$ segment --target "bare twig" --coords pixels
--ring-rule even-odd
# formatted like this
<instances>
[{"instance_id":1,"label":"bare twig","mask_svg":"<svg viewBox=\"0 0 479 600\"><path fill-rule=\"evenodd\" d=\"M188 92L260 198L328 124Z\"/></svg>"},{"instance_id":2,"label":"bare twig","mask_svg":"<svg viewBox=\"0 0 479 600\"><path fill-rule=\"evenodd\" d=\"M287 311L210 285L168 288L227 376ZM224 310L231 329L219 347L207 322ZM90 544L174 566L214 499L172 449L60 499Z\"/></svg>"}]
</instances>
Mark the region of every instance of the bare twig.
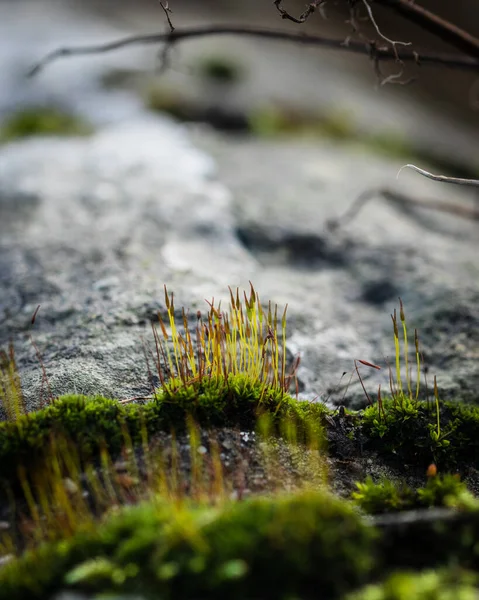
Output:
<instances>
[{"instance_id":1,"label":"bare twig","mask_svg":"<svg viewBox=\"0 0 479 600\"><path fill-rule=\"evenodd\" d=\"M389 8L415 24L466 54L477 59L479 58L479 39L464 30L422 7L416 2L409 0L376 0L377 4Z\"/></svg>"},{"instance_id":2,"label":"bare twig","mask_svg":"<svg viewBox=\"0 0 479 600\"><path fill-rule=\"evenodd\" d=\"M374 198L381 197L389 201L398 203L402 205L407 205L447 213L452 215L470 220L479 220L479 209L442 201L413 198L402 193L385 188L377 188L379 189L368 190L361 194L351 205L341 217L331 220L327 223L327 227L331 230L336 230L341 226L353 220L367 203Z\"/></svg>"},{"instance_id":3,"label":"bare twig","mask_svg":"<svg viewBox=\"0 0 479 600\"><path fill-rule=\"evenodd\" d=\"M475 187L479 187L479 179L467 179L461 178L451 177L440 175L435 175L427 171L416 166L411 164L407 164L402 167L398 172L396 177L397 179L404 168L410 168L424 176L435 181L467 186Z\"/></svg>"},{"instance_id":4,"label":"bare twig","mask_svg":"<svg viewBox=\"0 0 479 600\"><path fill-rule=\"evenodd\" d=\"M479 40L468 32L451 23L432 12L422 7L413 0L375 0L376 5L388 8L400 15L404 18L414 23L443 41L450 44L462 52L479 60ZM283 19L288 19L297 23L303 23L315 11L307 9L299 18L295 18L282 8L282 0L275 0L274 2ZM374 26L375 24L369 5L365 3ZM375 26L379 35L383 36ZM316 3L312 3L321 5L321 2Z\"/></svg>"},{"instance_id":5,"label":"bare twig","mask_svg":"<svg viewBox=\"0 0 479 600\"><path fill-rule=\"evenodd\" d=\"M394 47L397 45L409 46L412 43L410 42L395 41L387 37L380 31L379 27L376 22L375 18L370 5L367 0L362 0L365 7L368 13L369 18L379 36Z\"/></svg>"},{"instance_id":6,"label":"bare twig","mask_svg":"<svg viewBox=\"0 0 479 600\"><path fill-rule=\"evenodd\" d=\"M325 4L326 0L314 0L309 4L304 12L297 18L293 16L285 10L282 6L284 0L274 0L273 3L280 14L282 19L289 20L296 23L300 24L305 22L317 9L321 9L322 5Z\"/></svg>"},{"instance_id":7,"label":"bare twig","mask_svg":"<svg viewBox=\"0 0 479 600\"><path fill-rule=\"evenodd\" d=\"M351 41L346 45L342 39L333 39L310 35L305 35L252 27L232 26L202 26L174 30L169 32L126 37L103 44L59 48L48 54L29 70L28 76L34 76L49 64L59 59L72 56L91 55L106 53L130 46L141 45L152 45L164 43L170 44L190 39L218 35L236 35L283 41L343 51L358 54L374 55L375 60L388 61L399 59L404 62L412 62L426 64L434 64L452 68L460 68L479 72L479 60L467 56L463 57L449 54L433 53L427 53L421 54L408 50L395 51L387 47L381 47L363 42Z\"/></svg>"},{"instance_id":8,"label":"bare twig","mask_svg":"<svg viewBox=\"0 0 479 600\"><path fill-rule=\"evenodd\" d=\"M403 69L400 70L402 71L395 73L383 78L380 83L381 87L387 84L394 84L404 86L408 85L415 82L416 78L412 77L407 79L401 79L404 73Z\"/></svg>"},{"instance_id":9,"label":"bare twig","mask_svg":"<svg viewBox=\"0 0 479 600\"><path fill-rule=\"evenodd\" d=\"M172 23L170 16L170 14L173 11L169 8L169 4L168 0L166 0L164 4L160 0L160 5L162 8L164 12L168 22L168 24L170 28L170 32L174 32L175 28Z\"/></svg>"},{"instance_id":10,"label":"bare twig","mask_svg":"<svg viewBox=\"0 0 479 600\"><path fill-rule=\"evenodd\" d=\"M410 0L375 0L375 4L388 8L437 37L453 46L462 52L475 58L479 58L479 40L471 34L419 5L416 1ZM323 3L320 1L312 2L299 18L294 17L282 8L283 0L274 0L274 4L280 13L283 19L288 19L296 23L303 23L309 18L316 8ZM365 4L374 26L376 24L369 6L365 1ZM375 27L379 35L383 36Z\"/></svg>"}]
</instances>

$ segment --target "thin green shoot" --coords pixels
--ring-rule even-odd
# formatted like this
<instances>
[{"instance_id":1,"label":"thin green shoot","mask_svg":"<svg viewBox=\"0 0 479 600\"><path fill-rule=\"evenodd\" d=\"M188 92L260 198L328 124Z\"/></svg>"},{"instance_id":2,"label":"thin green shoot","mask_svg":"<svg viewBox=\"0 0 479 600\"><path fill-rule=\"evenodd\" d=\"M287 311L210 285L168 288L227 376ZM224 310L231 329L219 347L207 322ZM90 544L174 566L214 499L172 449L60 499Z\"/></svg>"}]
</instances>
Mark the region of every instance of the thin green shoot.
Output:
<instances>
[{"instance_id":1,"label":"thin green shoot","mask_svg":"<svg viewBox=\"0 0 479 600\"><path fill-rule=\"evenodd\" d=\"M401 361L401 356L398 330L396 309L394 309L394 313L391 316L393 324L394 335L395 351L396 372L398 391L398 397L402 399L403 393L400 365Z\"/></svg>"},{"instance_id":2,"label":"thin green shoot","mask_svg":"<svg viewBox=\"0 0 479 600\"><path fill-rule=\"evenodd\" d=\"M419 397L420 383L420 370L421 364L419 348L419 340L417 332L417 329L414 330L415 342L416 364L417 369L416 370L416 391L415 398L417 401Z\"/></svg>"},{"instance_id":3,"label":"thin green shoot","mask_svg":"<svg viewBox=\"0 0 479 600\"><path fill-rule=\"evenodd\" d=\"M403 304L401 298L399 298L400 308L400 319L402 323L403 330L404 350L404 355L406 375L407 386L410 399L412 400L411 380L409 368L409 354L408 343L407 328L404 310Z\"/></svg>"}]
</instances>

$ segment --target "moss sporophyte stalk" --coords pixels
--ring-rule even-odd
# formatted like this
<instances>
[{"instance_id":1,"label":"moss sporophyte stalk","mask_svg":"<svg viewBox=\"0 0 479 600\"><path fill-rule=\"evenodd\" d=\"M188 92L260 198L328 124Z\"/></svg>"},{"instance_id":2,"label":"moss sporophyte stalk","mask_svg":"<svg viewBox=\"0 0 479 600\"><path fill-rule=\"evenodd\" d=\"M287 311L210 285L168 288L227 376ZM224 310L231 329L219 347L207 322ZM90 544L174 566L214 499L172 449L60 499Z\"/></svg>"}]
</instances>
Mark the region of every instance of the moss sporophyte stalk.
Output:
<instances>
[{"instance_id":1,"label":"moss sporophyte stalk","mask_svg":"<svg viewBox=\"0 0 479 600\"><path fill-rule=\"evenodd\" d=\"M253 385L258 383L262 385L265 393L270 388L288 393L295 374L295 366L288 374L286 367L286 306L281 316L278 315L278 306L269 302L266 310L262 306L258 295L251 284L249 298L244 291L244 299L240 298L239 289L235 295L230 288L230 305L228 311L221 312L221 303L215 306L214 299L209 305L209 309L204 318L199 310L196 315L197 319L194 338L191 334L187 315L183 308L181 315L182 333L180 333L176 320L173 295L169 296L165 286L165 302L170 332L169 334L160 312L158 316L161 334L153 327L157 353L157 367L163 391L169 391L200 383L205 378L227 381L230 376L246 375ZM171 337L173 351L167 343ZM162 361L166 368L166 375L161 367ZM281 335L278 340L278 329Z\"/></svg>"},{"instance_id":2,"label":"moss sporophyte stalk","mask_svg":"<svg viewBox=\"0 0 479 600\"><path fill-rule=\"evenodd\" d=\"M432 507L458 511L458 520L426 531L435 548L426 559L417 556L411 567L443 565L454 558L466 566L479 525L477 501L457 475L479 460L479 408L440 400L437 382L433 386L434 401L420 395L421 362L418 333L414 332L414 360L409 359L409 342L404 306L392 315L395 356L394 367L389 369L390 395L365 396L370 405L360 412L330 410L320 402L309 402L289 394L297 390L297 360L286 362L287 309L262 303L252 284L248 293L230 290L227 311L213 300L194 315L175 309L174 296L165 289L164 306L153 329L154 359L159 385L147 402L138 403L96 397L62 396L37 412L28 413L12 346L0 355L0 398L6 421L0 424L0 507L10 524L0 535L0 557L10 557L0 569L0 598L49 599L64 589L96 594L139 593L148 598L261 598L337 598L364 583L380 581L396 565L411 566L399 535L362 518L361 512L375 514ZM428 480L415 487L402 480L367 478L357 483L350 499L334 498L327 489L332 476L329 465L336 459L334 445L326 446L327 440L340 437L356 448L353 460L363 461L363 452L376 452L376 461L394 465L395 470L419 468ZM245 499L246 480L251 472L261 473L263 497ZM408 534L412 546L425 533L419 525ZM378 369L378 365L362 359L354 364L360 378L359 366ZM254 450L245 446L243 434L255 437Z\"/></svg>"}]
</instances>

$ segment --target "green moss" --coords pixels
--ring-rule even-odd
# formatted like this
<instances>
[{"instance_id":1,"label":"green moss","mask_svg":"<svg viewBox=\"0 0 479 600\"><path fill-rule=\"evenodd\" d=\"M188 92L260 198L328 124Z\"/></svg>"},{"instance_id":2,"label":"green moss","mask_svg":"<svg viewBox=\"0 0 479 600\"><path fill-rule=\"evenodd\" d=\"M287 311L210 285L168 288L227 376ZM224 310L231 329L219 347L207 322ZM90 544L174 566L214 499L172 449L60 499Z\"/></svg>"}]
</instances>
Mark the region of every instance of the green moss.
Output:
<instances>
[{"instance_id":1,"label":"green moss","mask_svg":"<svg viewBox=\"0 0 479 600\"><path fill-rule=\"evenodd\" d=\"M429 477L426 485L415 490L404 484L397 483L387 480L376 483L369 477L364 482L356 483L357 489L352 495L353 500L366 512L370 514L376 514L431 507L473 507L477 501L468 491L465 485L457 475L448 474Z\"/></svg>"},{"instance_id":2,"label":"green moss","mask_svg":"<svg viewBox=\"0 0 479 600\"><path fill-rule=\"evenodd\" d=\"M414 503L414 493L412 489L405 485L401 485L387 479L376 484L369 476L365 481L356 483L356 490L352 495L352 499L366 512L370 514L376 514L400 511L411 507Z\"/></svg>"},{"instance_id":3,"label":"green moss","mask_svg":"<svg viewBox=\"0 0 479 600\"><path fill-rule=\"evenodd\" d=\"M80 118L53 108L32 107L22 110L7 117L0 126L0 142L4 143L28 137L37 136L65 136L86 135L92 132L91 127Z\"/></svg>"},{"instance_id":4,"label":"green moss","mask_svg":"<svg viewBox=\"0 0 479 600\"><path fill-rule=\"evenodd\" d=\"M214 56L203 57L197 64L197 71L202 78L213 81L230 84L240 81L243 74L243 70L238 62L232 58L218 55Z\"/></svg>"},{"instance_id":5,"label":"green moss","mask_svg":"<svg viewBox=\"0 0 479 600\"><path fill-rule=\"evenodd\" d=\"M273 498L260 498L226 505L220 509L179 507L163 504L142 505L111 516L104 524L94 530L78 534L69 541L44 546L6 565L0 572L0 599L37 600L48 598L58 590L71 588L92 593L116 592L142 594L149 598L269 598L336 598L364 582L372 567L374 533L347 504L322 493L304 493L300 495Z\"/></svg>"},{"instance_id":6,"label":"green moss","mask_svg":"<svg viewBox=\"0 0 479 600\"><path fill-rule=\"evenodd\" d=\"M435 571L431 570L418 573L410 572L395 573L386 579L383 583L367 586L362 590L348 595L346 600L477 600L479 583L477 574L457 569Z\"/></svg>"},{"instance_id":7,"label":"green moss","mask_svg":"<svg viewBox=\"0 0 479 600\"><path fill-rule=\"evenodd\" d=\"M310 137L318 136L341 141L353 140L357 134L349 113L345 111L338 111L322 114L311 114L291 108L273 105L268 107L264 107L253 111L249 117L250 129L256 135L268 137L291 135L300 135Z\"/></svg>"},{"instance_id":8,"label":"green moss","mask_svg":"<svg viewBox=\"0 0 479 600\"><path fill-rule=\"evenodd\" d=\"M168 114L181 121L194 121L198 111L192 104L176 92L167 88L158 86L149 86L143 93L144 101L147 108L156 112L160 112Z\"/></svg>"},{"instance_id":9,"label":"green moss","mask_svg":"<svg viewBox=\"0 0 479 600\"><path fill-rule=\"evenodd\" d=\"M368 135L363 140L364 144L369 150L382 155L398 158L408 158L409 161L413 161L418 153L407 139L398 133L390 131L391 132L380 132Z\"/></svg>"},{"instance_id":10,"label":"green moss","mask_svg":"<svg viewBox=\"0 0 479 600\"><path fill-rule=\"evenodd\" d=\"M108 90L113 89L131 88L138 84L138 80L141 78L141 73L137 71L129 69L116 68L108 71L100 77L100 82L103 87Z\"/></svg>"},{"instance_id":11,"label":"green moss","mask_svg":"<svg viewBox=\"0 0 479 600\"><path fill-rule=\"evenodd\" d=\"M322 420L326 410L322 405L297 400L273 388L252 382L246 375L232 375L226 380L205 378L196 384L184 387L173 380L158 394L156 399L144 405L126 404L100 397L69 396L61 397L50 406L37 412L22 416L15 422L0 423L0 480L9 481L16 478L17 466L24 465L27 469L33 468L38 460L45 460L51 436L61 436L74 441L80 455L87 460L97 455L102 447L106 447L112 455L118 454L125 442L124 433L125 427L134 444L140 444L145 434L150 437L160 431L184 431L190 418L202 427L238 427L254 429L260 416L269 415L273 429L279 432L282 423L286 420L294 425L298 436L322 435Z\"/></svg>"},{"instance_id":12,"label":"green moss","mask_svg":"<svg viewBox=\"0 0 479 600\"><path fill-rule=\"evenodd\" d=\"M466 465L477 464L479 457L479 407L463 404L459 402L441 402L436 405L404 398L400 401L383 400L384 411L380 411L376 405L365 409L361 422L362 434L366 436L368 447L376 450L382 457L399 462L426 468L431 462L435 462L443 469L458 469Z\"/></svg>"}]
</instances>

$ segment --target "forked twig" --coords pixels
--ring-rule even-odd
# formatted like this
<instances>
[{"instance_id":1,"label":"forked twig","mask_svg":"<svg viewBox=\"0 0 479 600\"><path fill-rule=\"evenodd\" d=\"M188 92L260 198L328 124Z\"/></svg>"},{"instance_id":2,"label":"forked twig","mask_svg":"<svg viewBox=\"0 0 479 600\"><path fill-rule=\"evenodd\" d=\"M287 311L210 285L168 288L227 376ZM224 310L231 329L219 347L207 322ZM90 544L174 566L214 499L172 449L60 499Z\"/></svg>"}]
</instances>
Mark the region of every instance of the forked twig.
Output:
<instances>
[{"instance_id":1,"label":"forked twig","mask_svg":"<svg viewBox=\"0 0 479 600\"><path fill-rule=\"evenodd\" d=\"M415 0L377 0L377 4L387 8L419 26L444 42L449 43L462 52L472 57L479 58L479 39L459 27L436 14L422 7Z\"/></svg>"},{"instance_id":2,"label":"forked twig","mask_svg":"<svg viewBox=\"0 0 479 600\"><path fill-rule=\"evenodd\" d=\"M441 40L452 45L463 53L471 57L479 58L479 39L463 29L418 4L416 0L375 0L375 4L388 9L420 27ZM321 6L323 2L317 0L311 3L298 19L282 8L283 0L273 0L283 19L287 19L300 24L309 18L316 8ZM378 29L368 3L363 1L379 36L384 37ZM350 6L354 7L356 0L349 0Z\"/></svg>"},{"instance_id":3,"label":"forked twig","mask_svg":"<svg viewBox=\"0 0 479 600\"><path fill-rule=\"evenodd\" d=\"M290 20L295 23L300 24L304 23L317 9L321 9L321 5L325 4L326 0L314 0L309 4L305 10L299 17L295 17L283 8L282 7L283 0L274 0L273 3L280 14L282 19Z\"/></svg>"},{"instance_id":4,"label":"forked twig","mask_svg":"<svg viewBox=\"0 0 479 600\"><path fill-rule=\"evenodd\" d=\"M365 7L368 13L369 18L374 28L379 36L384 40L389 43L395 48L396 45L408 46L412 44L411 42L396 41L389 38L382 33L376 21L370 5L367 0L362 0Z\"/></svg>"},{"instance_id":5,"label":"forked twig","mask_svg":"<svg viewBox=\"0 0 479 600\"><path fill-rule=\"evenodd\" d=\"M166 0L165 3L164 3L160 1L160 5L164 12L170 29L170 32L173 32L175 29L170 17L170 13L172 13L172 10L170 9L168 0Z\"/></svg>"}]
</instances>

